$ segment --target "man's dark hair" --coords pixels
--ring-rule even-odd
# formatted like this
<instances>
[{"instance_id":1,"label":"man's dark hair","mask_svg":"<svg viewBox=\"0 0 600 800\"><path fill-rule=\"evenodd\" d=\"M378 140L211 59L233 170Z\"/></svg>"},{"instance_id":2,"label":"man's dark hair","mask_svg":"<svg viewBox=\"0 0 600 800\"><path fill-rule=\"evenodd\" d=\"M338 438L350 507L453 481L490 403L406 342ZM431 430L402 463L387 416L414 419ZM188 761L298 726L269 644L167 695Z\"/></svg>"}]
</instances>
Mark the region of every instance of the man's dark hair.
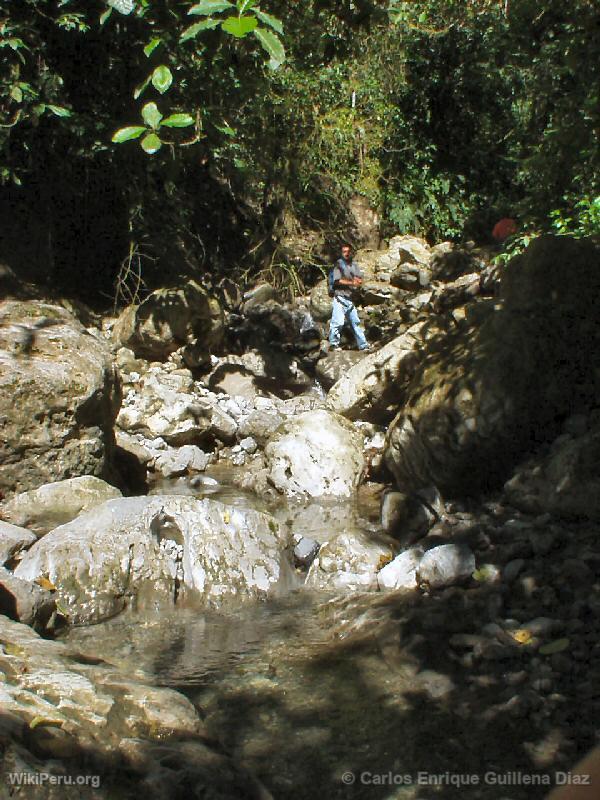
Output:
<instances>
[{"instance_id":1,"label":"man's dark hair","mask_svg":"<svg viewBox=\"0 0 600 800\"><path fill-rule=\"evenodd\" d=\"M345 241L343 242L342 242L340 246L340 250L346 247L353 251L353 247L349 242Z\"/></svg>"}]
</instances>

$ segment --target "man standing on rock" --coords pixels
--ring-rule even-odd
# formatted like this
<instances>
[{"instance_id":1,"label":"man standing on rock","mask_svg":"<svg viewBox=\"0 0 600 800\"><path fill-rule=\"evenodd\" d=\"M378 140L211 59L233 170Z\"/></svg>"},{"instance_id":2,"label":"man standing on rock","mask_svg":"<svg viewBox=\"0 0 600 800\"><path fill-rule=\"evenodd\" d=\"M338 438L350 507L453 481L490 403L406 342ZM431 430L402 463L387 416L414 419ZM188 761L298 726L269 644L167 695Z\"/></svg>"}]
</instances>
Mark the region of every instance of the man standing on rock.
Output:
<instances>
[{"instance_id":1,"label":"man standing on rock","mask_svg":"<svg viewBox=\"0 0 600 800\"><path fill-rule=\"evenodd\" d=\"M332 350L340 347L340 334L346 319L349 321L359 350L369 350L369 345L364 334L357 311L352 298L354 289L362 284L362 274L357 264L352 259L352 247L348 244L343 244L341 248L341 256L335 264L332 272L333 306L330 324L329 341L329 349Z\"/></svg>"}]
</instances>

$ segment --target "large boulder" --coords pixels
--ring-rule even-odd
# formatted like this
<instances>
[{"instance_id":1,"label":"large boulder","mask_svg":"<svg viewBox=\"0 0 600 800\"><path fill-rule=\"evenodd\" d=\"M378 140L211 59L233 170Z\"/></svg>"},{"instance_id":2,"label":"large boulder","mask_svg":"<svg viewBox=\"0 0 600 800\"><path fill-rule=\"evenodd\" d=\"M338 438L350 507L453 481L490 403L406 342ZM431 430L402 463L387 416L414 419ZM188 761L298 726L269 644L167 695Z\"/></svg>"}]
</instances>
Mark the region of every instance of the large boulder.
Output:
<instances>
[{"instance_id":1,"label":"large boulder","mask_svg":"<svg viewBox=\"0 0 600 800\"><path fill-rule=\"evenodd\" d=\"M113 425L120 402L120 386L109 348L100 335L84 328L71 314L61 307L38 302L7 301L0 305L0 491L6 494L31 489L41 484L81 475L109 475L114 444Z\"/></svg>"},{"instance_id":2,"label":"large boulder","mask_svg":"<svg viewBox=\"0 0 600 800\"><path fill-rule=\"evenodd\" d=\"M211 500L198 500L192 497L155 495L111 500L49 533L30 549L15 571L16 576L30 581L45 576L56 586L59 605L73 623L88 624L114 616L132 601L153 607L158 602L172 603L183 593L215 605L226 599L265 596L286 578L286 566L282 554L288 539L271 516L254 511L233 508Z\"/></svg>"},{"instance_id":3,"label":"large boulder","mask_svg":"<svg viewBox=\"0 0 600 800\"><path fill-rule=\"evenodd\" d=\"M326 404L331 410L352 420L360 419L376 422L390 422L402 400L404 388L408 386L420 357L420 352L426 333L424 322L419 322L377 351L361 358L342 375L329 391Z\"/></svg>"},{"instance_id":4,"label":"large boulder","mask_svg":"<svg viewBox=\"0 0 600 800\"><path fill-rule=\"evenodd\" d=\"M318 497L325 495L351 496L358 486L365 466L360 437L352 425L338 415L323 409L300 414L287 420L276 432L265 448L265 452L270 482L280 493Z\"/></svg>"},{"instance_id":5,"label":"large boulder","mask_svg":"<svg viewBox=\"0 0 600 800\"><path fill-rule=\"evenodd\" d=\"M431 339L407 389L403 392L404 406L389 427L385 459L402 492L433 484L449 495L473 492L498 486L521 454L554 437L562 420L578 407L586 407L598 397L600 370L600 324L595 303L600 289L600 272L597 268L598 248L591 242L543 236L507 266L503 280L504 303L478 303L478 314L467 318L453 330Z\"/></svg>"},{"instance_id":6,"label":"large boulder","mask_svg":"<svg viewBox=\"0 0 600 800\"><path fill-rule=\"evenodd\" d=\"M1 506L0 510L4 519L13 524L29 529L40 536L60 525L70 521L82 513L110 499L121 497L121 492L101 479L91 476L80 477L43 485L38 488L15 496Z\"/></svg>"},{"instance_id":7,"label":"large boulder","mask_svg":"<svg viewBox=\"0 0 600 800\"><path fill-rule=\"evenodd\" d=\"M132 350L136 356L163 362L172 353L182 347L199 345L206 354L221 342L224 331L223 312L217 300L195 281L191 280L181 287L164 288L154 291L140 304L127 307L118 318L113 329L113 337L118 344Z\"/></svg>"}]
</instances>

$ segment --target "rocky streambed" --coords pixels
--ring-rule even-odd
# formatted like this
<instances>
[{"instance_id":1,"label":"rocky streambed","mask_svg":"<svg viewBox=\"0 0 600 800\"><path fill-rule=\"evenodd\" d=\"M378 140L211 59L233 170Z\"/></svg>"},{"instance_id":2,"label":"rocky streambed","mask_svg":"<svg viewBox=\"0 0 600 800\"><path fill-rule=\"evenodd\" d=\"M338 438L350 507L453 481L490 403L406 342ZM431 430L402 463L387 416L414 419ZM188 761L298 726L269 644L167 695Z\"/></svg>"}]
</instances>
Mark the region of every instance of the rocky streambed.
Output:
<instances>
[{"instance_id":1,"label":"rocky streambed","mask_svg":"<svg viewBox=\"0 0 600 800\"><path fill-rule=\"evenodd\" d=\"M506 800L543 796L597 740L600 555L597 539L598 490L597 322L590 299L596 278L594 244L543 239L501 274L477 262L477 255L398 236L384 252L365 253L367 333L377 345L373 353L324 352L319 345L328 314L325 281L291 305L266 286L218 301L193 281L180 288L160 290L101 327L49 303L5 302L0 330L3 427L0 538L0 740L7 797L240 797L472 798ZM564 260L571 265L571 282L561 284Z\"/></svg>"}]
</instances>

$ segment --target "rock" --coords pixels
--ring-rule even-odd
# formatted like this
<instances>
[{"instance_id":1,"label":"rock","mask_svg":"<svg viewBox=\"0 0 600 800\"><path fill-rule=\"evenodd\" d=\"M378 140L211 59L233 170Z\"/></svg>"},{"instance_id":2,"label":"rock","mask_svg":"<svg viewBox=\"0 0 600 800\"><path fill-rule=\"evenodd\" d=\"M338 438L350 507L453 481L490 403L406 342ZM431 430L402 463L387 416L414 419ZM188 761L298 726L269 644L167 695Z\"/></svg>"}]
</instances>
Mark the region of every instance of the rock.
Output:
<instances>
[{"instance_id":1,"label":"rock","mask_svg":"<svg viewBox=\"0 0 600 800\"><path fill-rule=\"evenodd\" d=\"M216 438L225 443L233 443L238 427L234 419L220 408L216 397L197 390L189 373L171 373L151 369L144 378L139 392L131 392L125 397L123 406L117 418L117 425L129 434L141 434L147 439L154 439L159 437L172 446L199 445Z\"/></svg>"},{"instance_id":2,"label":"rock","mask_svg":"<svg viewBox=\"0 0 600 800\"><path fill-rule=\"evenodd\" d=\"M165 453L161 453L154 461L154 469L159 472L163 477L167 478L190 473L204 471L210 462L211 457L197 446L191 445L186 445L176 449L170 448Z\"/></svg>"},{"instance_id":3,"label":"rock","mask_svg":"<svg viewBox=\"0 0 600 800\"><path fill-rule=\"evenodd\" d=\"M408 262L399 265L393 272L390 278L390 282L392 286L409 291L416 291L428 286L431 280L431 271L422 265Z\"/></svg>"},{"instance_id":4,"label":"rock","mask_svg":"<svg viewBox=\"0 0 600 800\"><path fill-rule=\"evenodd\" d=\"M368 354L346 372L330 390L327 399L327 406L337 413L351 419L358 419L385 423L391 420L399 403L402 403L403 391L409 385L415 368L420 358L420 351L425 333L423 322L419 322L376 352Z\"/></svg>"},{"instance_id":5,"label":"rock","mask_svg":"<svg viewBox=\"0 0 600 800\"><path fill-rule=\"evenodd\" d=\"M254 454L257 450L257 442L251 437L246 437L239 440L241 441L239 443L243 451L249 454Z\"/></svg>"},{"instance_id":6,"label":"rock","mask_svg":"<svg viewBox=\"0 0 600 800\"><path fill-rule=\"evenodd\" d=\"M312 539L311 538L302 536L297 542L293 551L294 560L296 565L307 568L311 565L319 551L320 547L319 543Z\"/></svg>"},{"instance_id":7,"label":"rock","mask_svg":"<svg viewBox=\"0 0 600 800\"><path fill-rule=\"evenodd\" d=\"M37 541L37 537L30 531L1 520L0 521L0 567L4 565L9 561L18 556L21 552L25 550Z\"/></svg>"},{"instance_id":8,"label":"rock","mask_svg":"<svg viewBox=\"0 0 600 800\"><path fill-rule=\"evenodd\" d=\"M331 319L333 298L329 296L328 278L325 278L317 283L313 288L310 295L310 310L315 319L323 322L327 322Z\"/></svg>"},{"instance_id":9,"label":"rock","mask_svg":"<svg viewBox=\"0 0 600 800\"><path fill-rule=\"evenodd\" d=\"M557 439L546 457L535 459L527 465L521 465L505 485L505 493L509 502L517 508L530 513L543 513L548 511L559 516L587 518L600 521L600 425L596 424L589 430L585 430L580 422L581 434L574 439L571 435Z\"/></svg>"},{"instance_id":10,"label":"rock","mask_svg":"<svg viewBox=\"0 0 600 800\"><path fill-rule=\"evenodd\" d=\"M94 336L63 308L39 302L5 301L0 307L0 417L3 421L0 445L0 490L5 494L25 491L45 483L79 475L107 476L110 472L114 441L112 429L120 400L120 387L108 346L99 333Z\"/></svg>"},{"instance_id":11,"label":"rock","mask_svg":"<svg viewBox=\"0 0 600 800\"><path fill-rule=\"evenodd\" d=\"M6 520L16 525L28 528L39 537L56 527L70 521L79 515L109 500L122 496L119 490L102 480L92 476L83 476L42 485L38 488L15 496L1 506L2 514Z\"/></svg>"},{"instance_id":12,"label":"rock","mask_svg":"<svg viewBox=\"0 0 600 800\"><path fill-rule=\"evenodd\" d=\"M140 304L127 307L118 318L113 329L114 340L120 345L133 351L136 356L158 361L165 361L171 353L186 345L198 344L207 352L219 344L223 335L223 313L217 301L213 298L195 281L191 280L184 285L176 288L165 288L154 291Z\"/></svg>"},{"instance_id":13,"label":"rock","mask_svg":"<svg viewBox=\"0 0 600 800\"><path fill-rule=\"evenodd\" d=\"M389 427L386 462L395 477L399 490L408 491L430 483L438 486L442 492L457 495L495 488L503 480L521 453L535 442L548 441L555 435L558 421L578 405L591 402L598 392L595 342L600 340L600 327L592 298L600 287L600 275L593 265L597 262L597 249L590 241L542 237L506 267L503 279L504 304L481 303L486 309L481 320L469 322L430 340L407 388L401 379L398 389L403 407ZM565 285L563 264L570 263L569 280Z\"/></svg>"},{"instance_id":14,"label":"rock","mask_svg":"<svg viewBox=\"0 0 600 800\"><path fill-rule=\"evenodd\" d=\"M268 409L258 409L250 413L248 417L240 422L239 429L239 435L245 438L252 438L257 442L259 446L264 447L274 433L284 420L284 416L273 407Z\"/></svg>"},{"instance_id":15,"label":"rock","mask_svg":"<svg viewBox=\"0 0 600 800\"><path fill-rule=\"evenodd\" d=\"M51 593L39 586L29 581L18 578L4 568L0 568L0 613L11 619L31 626L41 632L46 632L52 616L56 610L55 602Z\"/></svg>"},{"instance_id":16,"label":"rock","mask_svg":"<svg viewBox=\"0 0 600 800\"><path fill-rule=\"evenodd\" d=\"M359 351L345 350L338 349L328 352L326 356L318 361L316 369L316 377L326 392L354 366L365 358L366 354Z\"/></svg>"},{"instance_id":17,"label":"rock","mask_svg":"<svg viewBox=\"0 0 600 800\"><path fill-rule=\"evenodd\" d=\"M300 391L310 383L308 376L300 367L297 358L281 350L273 350L270 342L268 357L255 350L251 350L239 356L230 355L217 359L212 371L204 380L207 386L214 392L221 392L237 397L243 397L252 400L258 395L278 396L286 391Z\"/></svg>"},{"instance_id":18,"label":"rock","mask_svg":"<svg viewBox=\"0 0 600 800\"><path fill-rule=\"evenodd\" d=\"M431 251L425 240L415 236L410 235L394 236L389 242L388 251L377 259L377 272L384 272L392 271L402 264L408 263L420 265L424 267L428 267L432 259Z\"/></svg>"},{"instance_id":19,"label":"rock","mask_svg":"<svg viewBox=\"0 0 600 800\"><path fill-rule=\"evenodd\" d=\"M381 520L382 528L389 534L404 544L409 544L425 534L437 520L436 514L415 495L409 495L399 492L392 491L384 493L381 506Z\"/></svg>"},{"instance_id":20,"label":"rock","mask_svg":"<svg viewBox=\"0 0 600 800\"><path fill-rule=\"evenodd\" d=\"M286 421L275 433L266 446L265 453L270 482L281 493L314 497L329 495L340 497L352 495L358 487L365 465L360 438L351 424L338 415L326 410L317 410L303 413Z\"/></svg>"},{"instance_id":21,"label":"rock","mask_svg":"<svg viewBox=\"0 0 600 800\"><path fill-rule=\"evenodd\" d=\"M476 565L474 555L468 547L462 545L447 544L432 548L425 553L418 566L418 582L427 584L431 588L438 588L450 585L469 578L476 569Z\"/></svg>"},{"instance_id":22,"label":"rock","mask_svg":"<svg viewBox=\"0 0 600 800\"><path fill-rule=\"evenodd\" d=\"M242 307L243 313L248 313L252 308L268 301L276 298L276 291L272 285L265 283L257 286L251 290L244 293L243 298L244 302Z\"/></svg>"},{"instance_id":23,"label":"rock","mask_svg":"<svg viewBox=\"0 0 600 800\"><path fill-rule=\"evenodd\" d=\"M377 540L359 532L350 534L342 533L337 535L321 546L317 557L311 566L306 581L306 585L316 588L333 590L342 589L374 589L377 585L377 572L394 557L391 543L383 537Z\"/></svg>"},{"instance_id":24,"label":"rock","mask_svg":"<svg viewBox=\"0 0 600 800\"><path fill-rule=\"evenodd\" d=\"M518 576L525 565L525 560L521 558L514 559L507 563L502 572L502 577L505 582L512 583Z\"/></svg>"},{"instance_id":25,"label":"rock","mask_svg":"<svg viewBox=\"0 0 600 800\"><path fill-rule=\"evenodd\" d=\"M124 498L109 501L46 535L25 556L15 571L17 577L33 580L44 575L57 587L57 598L73 623L87 624L114 616L134 600L140 607L173 602L183 593L207 603L217 604L228 598L263 597L286 579L286 567L282 554L287 541L273 517L255 511L230 508L212 500L198 500L192 497L155 495L150 497ZM183 546L182 562L176 562L160 544L164 538Z\"/></svg>"},{"instance_id":26,"label":"rock","mask_svg":"<svg viewBox=\"0 0 600 800\"><path fill-rule=\"evenodd\" d=\"M10 775L23 775L25 790L15 789L15 794L38 800L114 800L116 787L122 800L130 800L140 794L154 798L173 797L173 787L182 782L190 796L224 798L243 797L253 800L267 797L252 776L213 746L193 704L182 694L169 688L149 685L151 678L134 669L125 673L95 657L95 648L85 655L67 644L41 638L28 627L0 616L0 658L4 667L0 677L0 695L2 702L0 733L3 755L1 780L8 783Z\"/></svg>"},{"instance_id":27,"label":"rock","mask_svg":"<svg viewBox=\"0 0 600 800\"><path fill-rule=\"evenodd\" d=\"M411 591L418 589L417 576L417 570L423 554L422 548L412 548L403 552L382 568L377 575L378 585L381 590L398 590Z\"/></svg>"}]
</instances>

